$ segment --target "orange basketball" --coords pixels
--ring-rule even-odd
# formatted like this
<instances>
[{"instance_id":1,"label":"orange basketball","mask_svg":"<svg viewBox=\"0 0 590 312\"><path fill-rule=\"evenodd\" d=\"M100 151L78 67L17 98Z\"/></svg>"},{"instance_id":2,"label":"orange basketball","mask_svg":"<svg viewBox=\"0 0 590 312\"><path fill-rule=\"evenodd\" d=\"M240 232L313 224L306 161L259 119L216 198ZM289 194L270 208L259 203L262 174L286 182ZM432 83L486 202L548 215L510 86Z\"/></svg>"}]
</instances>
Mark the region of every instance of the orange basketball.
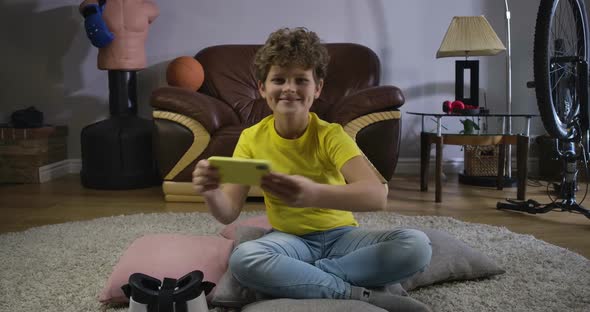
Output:
<instances>
[{"instance_id":1,"label":"orange basketball","mask_svg":"<svg viewBox=\"0 0 590 312\"><path fill-rule=\"evenodd\" d=\"M173 60L167 67L166 75L167 83L171 86L175 86L185 88L194 91L198 90L202 86L204 79L204 71L202 65L192 57L188 56L182 56Z\"/></svg>"}]
</instances>

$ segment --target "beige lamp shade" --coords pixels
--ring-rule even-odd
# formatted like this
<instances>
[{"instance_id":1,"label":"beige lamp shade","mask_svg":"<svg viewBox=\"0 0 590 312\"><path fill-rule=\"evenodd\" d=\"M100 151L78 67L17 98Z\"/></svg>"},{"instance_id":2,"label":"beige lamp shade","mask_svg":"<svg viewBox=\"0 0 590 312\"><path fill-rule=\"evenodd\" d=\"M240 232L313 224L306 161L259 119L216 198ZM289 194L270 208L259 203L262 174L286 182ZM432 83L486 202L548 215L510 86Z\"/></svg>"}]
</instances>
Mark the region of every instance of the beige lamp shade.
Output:
<instances>
[{"instance_id":1,"label":"beige lamp shade","mask_svg":"<svg viewBox=\"0 0 590 312\"><path fill-rule=\"evenodd\" d=\"M436 58L449 57L474 56L489 56L498 54L506 49L501 41L485 17L482 15L480 16L455 16L452 20L439 49L436 54Z\"/></svg>"}]
</instances>

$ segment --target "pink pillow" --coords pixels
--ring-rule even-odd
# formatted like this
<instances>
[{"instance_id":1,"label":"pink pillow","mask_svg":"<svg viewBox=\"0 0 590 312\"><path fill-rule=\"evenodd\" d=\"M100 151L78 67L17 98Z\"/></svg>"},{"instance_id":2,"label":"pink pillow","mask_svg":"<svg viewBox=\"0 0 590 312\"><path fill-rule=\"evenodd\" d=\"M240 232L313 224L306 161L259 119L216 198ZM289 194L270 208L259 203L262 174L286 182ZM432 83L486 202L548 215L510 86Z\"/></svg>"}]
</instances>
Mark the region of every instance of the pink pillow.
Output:
<instances>
[{"instance_id":1,"label":"pink pillow","mask_svg":"<svg viewBox=\"0 0 590 312\"><path fill-rule=\"evenodd\" d=\"M124 303L129 301L123 292L121 286L128 283L129 276L135 272L143 273L161 280L165 277L178 278L194 270L201 270L204 274L204 280L212 282L217 284L222 275L227 269L228 260L233 246L233 241L215 236L204 236L173 234L155 234L141 237L135 240L121 256L99 297L101 303Z\"/></svg>"},{"instance_id":2,"label":"pink pillow","mask_svg":"<svg viewBox=\"0 0 590 312\"><path fill-rule=\"evenodd\" d=\"M263 229L269 230L273 227L270 224L266 215L260 215L262 216L253 217L245 219L235 221L228 225L224 227L220 233L220 235L228 239L235 240L236 234L236 229L240 226L247 226L265 228Z\"/></svg>"}]
</instances>

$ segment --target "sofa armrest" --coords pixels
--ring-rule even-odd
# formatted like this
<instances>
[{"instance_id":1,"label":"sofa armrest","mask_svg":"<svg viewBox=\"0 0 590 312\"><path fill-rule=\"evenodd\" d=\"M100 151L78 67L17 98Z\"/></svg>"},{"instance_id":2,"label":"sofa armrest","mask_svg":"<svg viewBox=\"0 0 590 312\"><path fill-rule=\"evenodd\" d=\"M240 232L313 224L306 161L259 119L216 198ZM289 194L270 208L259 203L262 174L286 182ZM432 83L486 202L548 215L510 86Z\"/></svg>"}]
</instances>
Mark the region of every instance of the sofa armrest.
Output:
<instances>
[{"instance_id":1,"label":"sofa armrest","mask_svg":"<svg viewBox=\"0 0 590 312\"><path fill-rule=\"evenodd\" d=\"M152 107L162 110L175 112L192 118L199 122L209 133L213 133L219 128L230 125L239 125L240 121L238 115L226 103L204 94L177 87L163 87L155 90L152 94L150 100Z\"/></svg>"},{"instance_id":2,"label":"sofa armrest","mask_svg":"<svg viewBox=\"0 0 590 312\"><path fill-rule=\"evenodd\" d=\"M332 108L327 114L327 121L338 123L345 124L358 117L371 113L388 110L396 110L404 104L405 99L400 89L393 86L377 86L379 87L368 88L342 98L339 102L332 106Z\"/></svg>"}]
</instances>

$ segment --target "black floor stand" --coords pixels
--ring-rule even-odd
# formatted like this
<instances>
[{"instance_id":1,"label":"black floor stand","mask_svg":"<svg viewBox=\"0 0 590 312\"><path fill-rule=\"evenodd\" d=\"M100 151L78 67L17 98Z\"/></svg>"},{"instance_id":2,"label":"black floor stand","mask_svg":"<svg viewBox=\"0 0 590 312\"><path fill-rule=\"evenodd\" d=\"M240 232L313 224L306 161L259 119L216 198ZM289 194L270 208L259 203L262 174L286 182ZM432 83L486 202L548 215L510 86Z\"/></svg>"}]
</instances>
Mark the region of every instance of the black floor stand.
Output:
<instances>
[{"instance_id":1,"label":"black floor stand","mask_svg":"<svg viewBox=\"0 0 590 312\"><path fill-rule=\"evenodd\" d=\"M583 214L590 219L590 210L587 209L578 204L577 202L569 200L562 200L547 204L542 204L530 199L526 201L521 201L509 200L508 199L506 203L500 202L497 203L497 209L504 210L509 210L525 212L532 214L546 213L554 210L571 212Z\"/></svg>"},{"instance_id":2,"label":"black floor stand","mask_svg":"<svg viewBox=\"0 0 590 312\"><path fill-rule=\"evenodd\" d=\"M110 117L105 120L92 124L82 129L81 138L82 161L81 182L86 188L105 189L130 189L154 186L161 182L153 156L152 147L152 134L153 122L137 117L136 92L136 71L118 71L110 70L108 74L109 80L109 99Z\"/></svg>"},{"instance_id":3,"label":"black floor stand","mask_svg":"<svg viewBox=\"0 0 590 312\"><path fill-rule=\"evenodd\" d=\"M577 203L575 194L578 190L577 185L577 164L576 159L573 158L564 160L564 167L567 170L563 173L564 177L561 184L556 187L556 191L560 194L555 201L547 204L543 204L531 199L524 201L507 199L507 202L497 202L497 209L504 210L508 210L524 212L532 214L536 214L545 213L556 210L582 214L590 219L590 211Z\"/></svg>"}]
</instances>

